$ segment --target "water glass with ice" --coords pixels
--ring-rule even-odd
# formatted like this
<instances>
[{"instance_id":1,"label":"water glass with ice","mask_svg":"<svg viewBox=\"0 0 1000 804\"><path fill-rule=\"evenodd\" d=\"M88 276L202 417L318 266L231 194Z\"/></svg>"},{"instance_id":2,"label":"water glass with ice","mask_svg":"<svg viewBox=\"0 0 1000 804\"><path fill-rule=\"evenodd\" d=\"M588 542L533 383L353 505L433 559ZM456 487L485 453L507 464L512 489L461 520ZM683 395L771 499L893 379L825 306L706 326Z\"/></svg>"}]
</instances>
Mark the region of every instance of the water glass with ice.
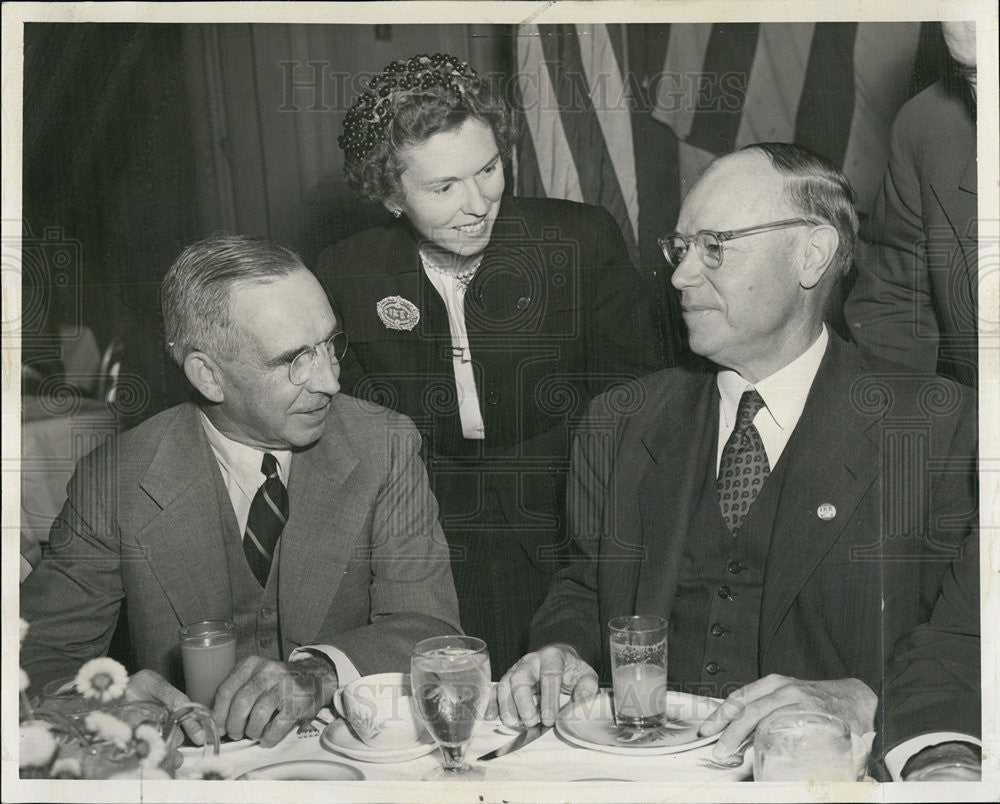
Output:
<instances>
[{"instance_id":1,"label":"water glass with ice","mask_svg":"<svg viewBox=\"0 0 1000 804\"><path fill-rule=\"evenodd\" d=\"M857 781L858 777L850 729L842 719L823 712L779 709L757 724L754 740L754 780L759 781Z\"/></svg>"},{"instance_id":2,"label":"water glass with ice","mask_svg":"<svg viewBox=\"0 0 1000 804\"><path fill-rule=\"evenodd\" d=\"M484 775L480 769L470 766L464 759L476 725L484 716L489 697L491 671L486 643L479 638L455 635L426 639L416 644L411 659L411 685L415 707L426 728L438 744L443 758L443 767L427 775L424 779L482 779Z\"/></svg>"}]
</instances>

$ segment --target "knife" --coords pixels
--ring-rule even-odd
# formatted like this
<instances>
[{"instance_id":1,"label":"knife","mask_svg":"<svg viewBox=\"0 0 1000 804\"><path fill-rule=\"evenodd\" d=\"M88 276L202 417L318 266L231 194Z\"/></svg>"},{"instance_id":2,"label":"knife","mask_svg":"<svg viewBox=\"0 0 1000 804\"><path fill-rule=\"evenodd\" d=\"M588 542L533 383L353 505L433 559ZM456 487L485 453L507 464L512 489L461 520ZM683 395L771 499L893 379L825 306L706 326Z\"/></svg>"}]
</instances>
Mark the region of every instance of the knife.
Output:
<instances>
[{"instance_id":1,"label":"knife","mask_svg":"<svg viewBox=\"0 0 1000 804\"><path fill-rule=\"evenodd\" d=\"M521 748L539 738L551 729L551 726L544 726L540 723L528 727L516 736L511 742L485 754L479 757L477 761L487 761L505 756Z\"/></svg>"}]
</instances>

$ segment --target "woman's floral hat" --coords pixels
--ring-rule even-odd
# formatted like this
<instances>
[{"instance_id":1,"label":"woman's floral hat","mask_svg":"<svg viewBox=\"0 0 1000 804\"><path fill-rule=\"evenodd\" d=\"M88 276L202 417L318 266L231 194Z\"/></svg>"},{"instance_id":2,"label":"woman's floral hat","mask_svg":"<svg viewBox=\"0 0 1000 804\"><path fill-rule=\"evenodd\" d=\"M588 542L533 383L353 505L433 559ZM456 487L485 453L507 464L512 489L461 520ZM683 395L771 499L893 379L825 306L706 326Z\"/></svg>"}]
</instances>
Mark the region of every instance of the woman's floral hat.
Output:
<instances>
[{"instance_id":1,"label":"woman's floral hat","mask_svg":"<svg viewBox=\"0 0 1000 804\"><path fill-rule=\"evenodd\" d=\"M470 81L479 79L478 73L466 63L451 55L438 53L432 56L424 54L416 55L404 61L394 61L368 82L367 89L355 102L345 117L344 132L338 139L338 144L350 161L362 161L375 146L385 140L388 129L395 115L396 102L402 97L422 95L435 88L445 89L455 100L459 99Z\"/></svg>"}]
</instances>

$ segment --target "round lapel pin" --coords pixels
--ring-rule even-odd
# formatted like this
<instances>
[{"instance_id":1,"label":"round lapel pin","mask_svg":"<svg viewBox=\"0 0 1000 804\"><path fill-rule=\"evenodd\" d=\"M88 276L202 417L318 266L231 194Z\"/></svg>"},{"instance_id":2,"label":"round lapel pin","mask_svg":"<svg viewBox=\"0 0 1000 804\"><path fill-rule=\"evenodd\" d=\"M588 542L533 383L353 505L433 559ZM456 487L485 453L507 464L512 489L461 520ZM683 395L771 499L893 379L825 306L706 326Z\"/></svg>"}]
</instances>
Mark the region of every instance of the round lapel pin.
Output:
<instances>
[{"instance_id":1,"label":"round lapel pin","mask_svg":"<svg viewBox=\"0 0 1000 804\"><path fill-rule=\"evenodd\" d=\"M825 503L818 506L817 513L818 517L823 520L832 520L836 515L836 509L834 505L829 503Z\"/></svg>"}]
</instances>

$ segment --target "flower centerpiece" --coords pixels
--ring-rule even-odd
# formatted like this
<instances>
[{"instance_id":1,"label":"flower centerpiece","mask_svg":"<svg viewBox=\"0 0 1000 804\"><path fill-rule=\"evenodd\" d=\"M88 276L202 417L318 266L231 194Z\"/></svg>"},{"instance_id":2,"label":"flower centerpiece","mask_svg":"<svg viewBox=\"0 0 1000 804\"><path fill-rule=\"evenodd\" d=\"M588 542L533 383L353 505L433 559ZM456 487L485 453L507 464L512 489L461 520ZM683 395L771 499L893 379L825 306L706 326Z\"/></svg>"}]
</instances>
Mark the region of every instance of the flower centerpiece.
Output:
<instances>
[{"instance_id":1,"label":"flower centerpiece","mask_svg":"<svg viewBox=\"0 0 1000 804\"><path fill-rule=\"evenodd\" d=\"M21 778L80 779L169 779L176 775L196 779L230 779L229 769L215 756L206 756L175 773L181 757L176 750L182 740L178 723L190 714L214 732L207 710L195 704L173 713L159 702L146 700L127 700L128 674L121 664L111 658L96 658L84 664L73 679L60 683L33 706L26 695L30 680L23 669L20 674L22 719L20 726L18 763ZM20 620L21 642L28 630L28 624ZM217 739L211 741L217 755Z\"/></svg>"}]
</instances>

